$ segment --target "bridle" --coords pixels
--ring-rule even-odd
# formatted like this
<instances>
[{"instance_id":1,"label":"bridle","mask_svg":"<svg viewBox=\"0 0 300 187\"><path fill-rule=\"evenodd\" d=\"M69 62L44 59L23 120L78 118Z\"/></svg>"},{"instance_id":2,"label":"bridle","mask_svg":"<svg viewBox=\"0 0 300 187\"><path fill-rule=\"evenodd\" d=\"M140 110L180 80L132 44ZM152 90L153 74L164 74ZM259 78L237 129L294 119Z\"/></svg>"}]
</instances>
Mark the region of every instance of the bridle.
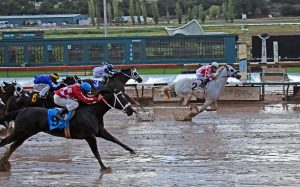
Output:
<instances>
[{"instance_id":1,"label":"bridle","mask_svg":"<svg viewBox=\"0 0 300 187\"><path fill-rule=\"evenodd\" d=\"M132 74L128 75L125 73L121 71L119 72L121 73L127 77L131 79L134 79L135 80L139 78L140 76L136 70L135 68L131 68L131 73Z\"/></svg>"},{"instance_id":2,"label":"bridle","mask_svg":"<svg viewBox=\"0 0 300 187\"><path fill-rule=\"evenodd\" d=\"M108 107L112 108L117 109L116 106L117 102L122 108L121 110L125 112L125 111L127 108L128 107L131 105L129 102L125 105L122 104L118 97L118 95L122 94L122 93L120 90L118 93L114 93L113 91L114 97L114 101L113 105L110 105L107 100L103 97L101 99Z\"/></svg>"},{"instance_id":3,"label":"bridle","mask_svg":"<svg viewBox=\"0 0 300 187\"><path fill-rule=\"evenodd\" d=\"M230 67L229 69L227 65L222 69L226 68L227 74L227 76L216 77L219 78L224 78L233 77L235 73L236 75L237 71L234 72L230 70ZM234 70L233 68L232 70Z\"/></svg>"}]
</instances>

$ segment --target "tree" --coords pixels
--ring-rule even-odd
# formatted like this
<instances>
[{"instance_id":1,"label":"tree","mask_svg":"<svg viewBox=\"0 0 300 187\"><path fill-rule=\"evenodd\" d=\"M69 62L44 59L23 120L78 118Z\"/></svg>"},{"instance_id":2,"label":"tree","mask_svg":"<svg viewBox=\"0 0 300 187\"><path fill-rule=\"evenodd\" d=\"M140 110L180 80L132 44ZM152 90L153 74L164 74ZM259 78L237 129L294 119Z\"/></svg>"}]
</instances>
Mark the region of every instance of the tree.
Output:
<instances>
[{"instance_id":1,"label":"tree","mask_svg":"<svg viewBox=\"0 0 300 187\"><path fill-rule=\"evenodd\" d=\"M132 24L135 25L134 11L134 7L133 0L130 0L129 5L129 14L132 21Z\"/></svg>"},{"instance_id":2,"label":"tree","mask_svg":"<svg viewBox=\"0 0 300 187\"><path fill-rule=\"evenodd\" d=\"M147 11L145 3L146 5L146 1L143 0L141 4L141 9L144 22L145 26L147 23Z\"/></svg>"},{"instance_id":3,"label":"tree","mask_svg":"<svg viewBox=\"0 0 300 187\"><path fill-rule=\"evenodd\" d=\"M182 22L182 10L178 1L176 4L176 11L175 9L177 19L179 24L183 23Z\"/></svg>"},{"instance_id":4,"label":"tree","mask_svg":"<svg viewBox=\"0 0 300 187\"><path fill-rule=\"evenodd\" d=\"M110 24L111 26L113 17L112 14L112 10L111 3L107 3L107 17L108 21Z\"/></svg>"},{"instance_id":5,"label":"tree","mask_svg":"<svg viewBox=\"0 0 300 187\"><path fill-rule=\"evenodd\" d=\"M95 26L95 11L94 0L88 0L88 8L89 16L91 19L92 25Z\"/></svg>"},{"instance_id":6,"label":"tree","mask_svg":"<svg viewBox=\"0 0 300 187\"><path fill-rule=\"evenodd\" d=\"M153 16L153 17L155 24L158 24L159 20L159 12L158 7L156 2L153 2L152 5L152 10L153 14L152 12Z\"/></svg>"},{"instance_id":7,"label":"tree","mask_svg":"<svg viewBox=\"0 0 300 187\"><path fill-rule=\"evenodd\" d=\"M228 19L232 22L233 22L235 16L234 13L233 1L231 0L229 0L227 8L228 15Z\"/></svg>"},{"instance_id":8,"label":"tree","mask_svg":"<svg viewBox=\"0 0 300 187\"><path fill-rule=\"evenodd\" d=\"M195 5L192 10L193 14L193 17L197 19L199 19L200 15L199 14L199 6Z\"/></svg>"},{"instance_id":9,"label":"tree","mask_svg":"<svg viewBox=\"0 0 300 187\"><path fill-rule=\"evenodd\" d=\"M193 13L191 9L189 8L188 7L187 13L188 21L191 21L193 18Z\"/></svg>"},{"instance_id":10,"label":"tree","mask_svg":"<svg viewBox=\"0 0 300 187\"><path fill-rule=\"evenodd\" d=\"M141 17L140 19L141 14L140 1L138 0L136 2L136 14L138 23L141 24Z\"/></svg>"},{"instance_id":11,"label":"tree","mask_svg":"<svg viewBox=\"0 0 300 187\"><path fill-rule=\"evenodd\" d=\"M113 12L113 16L115 21L115 24L118 24L119 22L118 16L120 15L118 15L119 11L119 7L117 6L119 6L118 2L120 1L116 0L113 0L112 3Z\"/></svg>"},{"instance_id":12,"label":"tree","mask_svg":"<svg viewBox=\"0 0 300 187\"><path fill-rule=\"evenodd\" d=\"M200 4L199 7L199 12L200 18L202 23L204 23L206 19L206 12L205 12L202 4Z\"/></svg>"},{"instance_id":13,"label":"tree","mask_svg":"<svg viewBox=\"0 0 300 187\"><path fill-rule=\"evenodd\" d=\"M209 8L209 13L212 19L216 19L220 12L220 10L219 6L213 5Z\"/></svg>"}]
</instances>

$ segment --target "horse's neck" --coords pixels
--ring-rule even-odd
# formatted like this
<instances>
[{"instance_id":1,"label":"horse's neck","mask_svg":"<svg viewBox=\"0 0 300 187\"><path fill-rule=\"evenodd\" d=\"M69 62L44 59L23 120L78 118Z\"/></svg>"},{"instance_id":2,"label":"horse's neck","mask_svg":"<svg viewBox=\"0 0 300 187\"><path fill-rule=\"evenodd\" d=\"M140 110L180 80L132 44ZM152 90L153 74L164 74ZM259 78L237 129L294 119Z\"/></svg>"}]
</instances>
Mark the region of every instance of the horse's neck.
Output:
<instances>
[{"instance_id":1,"label":"horse's neck","mask_svg":"<svg viewBox=\"0 0 300 187\"><path fill-rule=\"evenodd\" d=\"M121 91L123 91L125 86L125 85L130 78L122 74L118 75L117 75L109 79L108 85L112 88L116 88Z\"/></svg>"},{"instance_id":2,"label":"horse's neck","mask_svg":"<svg viewBox=\"0 0 300 187\"><path fill-rule=\"evenodd\" d=\"M227 81L228 77L226 74L226 72L222 72L227 70L222 70L218 76L217 74L216 80L215 78L213 82L210 83L214 83L213 85L215 90L221 91L224 87Z\"/></svg>"}]
</instances>

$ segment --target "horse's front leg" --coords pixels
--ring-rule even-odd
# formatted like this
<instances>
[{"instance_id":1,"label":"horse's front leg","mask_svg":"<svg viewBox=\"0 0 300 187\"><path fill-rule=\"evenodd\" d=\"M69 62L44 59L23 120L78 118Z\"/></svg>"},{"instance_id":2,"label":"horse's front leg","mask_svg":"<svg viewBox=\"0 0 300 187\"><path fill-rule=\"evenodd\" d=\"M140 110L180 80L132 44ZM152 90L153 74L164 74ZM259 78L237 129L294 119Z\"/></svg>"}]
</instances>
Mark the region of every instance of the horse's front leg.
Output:
<instances>
[{"instance_id":1,"label":"horse's front leg","mask_svg":"<svg viewBox=\"0 0 300 187\"><path fill-rule=\"evenodd\" d=\"M205 100L205 101L201 108L199 112L200 113L207 109L207 107L211 105L214 101L212 100Z\"/></svg>"},{"instance_id":2,"label":"horse's front leg","mask_svg":"<svg viewBox=\"0 0 300 187\"><path fill-rule=\"evenodd\" d=\"M124 149L129 151L131 154L135 154L135 151L126 145L124 144L116 138L110 134L107 130L103 128L104 129L100 130L96 136L115 143L119 145L124 148Z\"/></svg>"},{"instance_id":3,"label":"horse's front leg","mask_svg":"<svg viewBox=\"0 0 300 187\"><path fill-rule=\"evenodd\" d=\"M212 102L210 106L212 107L209 109L205 109L208 111L216 111L217 109L217 100L216 100Z\"/></svg>"},{"instance_id":4,"label":"horse's front leg","mask_svg":"<svg viewBox=\"0 0 300 187\"><path fill-rule=\"evenodd\" d=\"M111 168L110 167L106 167L103 163L100 156L97 145L97 142L95 137L87 137L89 138L85 138L85 139L89 145L89 146L92 151L94 155L101 167L101 171L106 171L110 172L111 170Z\"/></svg>"}]
</instances>

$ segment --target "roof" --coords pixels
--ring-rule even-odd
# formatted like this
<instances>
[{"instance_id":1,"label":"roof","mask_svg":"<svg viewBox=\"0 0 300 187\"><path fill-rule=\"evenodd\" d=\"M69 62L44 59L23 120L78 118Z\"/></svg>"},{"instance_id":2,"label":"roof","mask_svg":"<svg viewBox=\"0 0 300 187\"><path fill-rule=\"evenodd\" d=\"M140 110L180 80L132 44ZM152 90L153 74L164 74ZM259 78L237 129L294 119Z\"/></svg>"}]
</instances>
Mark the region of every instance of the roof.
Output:
<instances>
[{"instance_id":1,"label":"roof","mask_svg":"<svg viewBox=\"0 0 300 187\"><path fill-rule=\"evenodd\" d=\"M47 18L69 18L79 16L83 14L55 14L53 15L23 15L7 16L0 16L0 19L25 19L23 18L30 19Z\"/></svg>"}]
</instances>

